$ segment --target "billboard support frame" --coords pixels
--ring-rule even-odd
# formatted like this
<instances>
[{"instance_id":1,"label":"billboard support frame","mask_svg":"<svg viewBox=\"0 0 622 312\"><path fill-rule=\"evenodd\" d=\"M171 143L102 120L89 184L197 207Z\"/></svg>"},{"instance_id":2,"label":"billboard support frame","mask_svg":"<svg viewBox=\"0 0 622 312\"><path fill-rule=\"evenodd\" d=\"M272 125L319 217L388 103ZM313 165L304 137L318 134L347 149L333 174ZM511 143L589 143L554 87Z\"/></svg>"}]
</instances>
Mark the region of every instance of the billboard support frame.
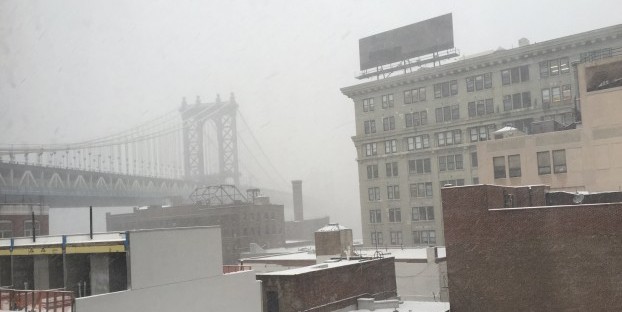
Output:
<instances>
[{"instance_id":1,"label":"billboard support frame","mask_svg":"<svg viewBox=\"0 0 622 312\"><path fill-rule=\"evenodd\" d=\"M430 58L411 58L388 64L376 66L375 70L371 71L368 69L362 71L361 75L357 76L356 79L363 79L375 77L379 80L381 75L383 79L389 77L394 72L403 70L405 74L413 71L413 68L417 67L421 67L424 65L432 63L435 68L437 61L440 67L442 60L451 59L460 55L460 51L455 47L447 50L437 51L432 53Z\"/></svg>"}]
</instances>

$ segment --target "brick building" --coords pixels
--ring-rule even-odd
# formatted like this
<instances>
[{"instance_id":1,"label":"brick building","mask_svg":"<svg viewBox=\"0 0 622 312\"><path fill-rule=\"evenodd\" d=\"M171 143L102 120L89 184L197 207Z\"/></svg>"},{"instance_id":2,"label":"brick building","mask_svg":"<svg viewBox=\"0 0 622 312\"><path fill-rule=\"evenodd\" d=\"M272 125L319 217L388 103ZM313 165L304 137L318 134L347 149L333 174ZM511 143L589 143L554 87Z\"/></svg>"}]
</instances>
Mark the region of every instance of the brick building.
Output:
<instances>
[{"instance_id":1,"label":"brick building","mask_svg":"<svg viewBox=\"0 0 622 312\"><path fill-rule=\"evenodd\" d=\"M357 303L357 298L387 299L396 296L396 286L394 258L387 258L371 260L345 260L319 264L312 266L276 272L257 274L257 279L262 281L263 311L270 312L319 311L333 311L348 307L355 307Z\"/></svg>"},{"instance_id":2,"label":"brick building","mask_svg":"<svg viewBox=\"0 0 622 312\"><path fill-rule=\"evenodd\" d=\"M487 185L442 188L443 216L445 227L446 249L451 311L622 311L622 226L622 205L619 193L584 195L561 193L548 193L548 186L514 187ZM574 204L580 202L591 204Z\"/></svg>"},{"instance_id":3,"label":"brick building","mask_svg":"<svg viewBox=\"0 0 622 312\"><path fill-rule=\"evenodd\" d=\"M222 233L222 245L223 263L228 264L236 264L242 251L248 251L250 244L253 243L266 248L283 246L285 242L284 229L284 210L283 205L270 204L268 197L257 198L254 202L239 202L216 206L196 205L177 206L165 208L159 207L151 207L144 209L134 209L133 213L125 214L106 214L107 231L120 231L146 229L203 226L220 225Z\"/></svg>"},{"instance_id":4,"label":"brick building","mask_svg":"<svg viewBox=\"0 0 622 312\"><path fill-rule=\"evenodd\" d=\"M382 245L407 246L444 244L440 189L445 184L460 185L479 184L480 176L476 142L491 140L493 131L510 125L526 133L532 133L532 121L553 120L565 126L576 122L577 79L571 64L591 56L608 54L615 48L622 47L622 25L613 26L531 44L526 40L520 40L518 47L485 52L472 57L457 58L437 66L417 67L395 72L385 78L381 75L377 79L342 88L342 93L352 99L355 110L356 132L352 139L357 152L363 239L366 246Z\"/></svg>"},{"instance_id":5,"label":"brick building","mask_svg":"<svg viewBox=\"0 0 622 312\"><path fill-rule=\"evenodd\" d=\"M40 205L22 204L0 204L0 238L6 238L26 236L32 236L32 231L33 227L32 220L32 213L34 212L35 223L34 227L36 235L49 235L49 207Z\"/></svg>"}]
</instances>

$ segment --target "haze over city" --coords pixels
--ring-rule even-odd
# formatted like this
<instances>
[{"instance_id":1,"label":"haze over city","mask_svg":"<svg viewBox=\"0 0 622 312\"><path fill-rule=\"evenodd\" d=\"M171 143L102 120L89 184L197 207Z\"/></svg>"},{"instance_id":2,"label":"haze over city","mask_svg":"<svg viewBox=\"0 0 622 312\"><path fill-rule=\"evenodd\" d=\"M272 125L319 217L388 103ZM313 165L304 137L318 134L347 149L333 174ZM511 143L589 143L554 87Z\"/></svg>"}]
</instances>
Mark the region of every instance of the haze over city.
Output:
<instances>
[{"instance_id":1,"label":"haze over city","mask_svg":"<svg viewBox=\"0 0 622 312\"><path fill-rule=\"evenodd\" d=\"M1 0L0 5L0 140L1 144L68 143L104 136L124 130L179 108L183 97L192 104L197 96L210 101L218 94L226 100L233 91L242 113L264 152L255 152L260 161L259 165L248 155L240 154L241 161L246 161L255 179L249 181L259 187L290 190L289 180L302 179L305 196L317 197L323 205L305 207L305 214L312 217L329 214L332 220L353 228L357 237L361 228L356 152L351 140L355 132L353 103L338 88L358 83L358 40L363 37L451 12L453 16L455 44L463 56L500 48L513 48L523 36L533 43L620 23L620 1L589 1L591 12L587 15L581 1L572 4L553 1L437 1L433 2L397 1L380 2L370 1L186 1L13 1ZM279 172L263 176L261 166ZM240 136L250 135L241 131Z\"/></svg>"}]
</instances>

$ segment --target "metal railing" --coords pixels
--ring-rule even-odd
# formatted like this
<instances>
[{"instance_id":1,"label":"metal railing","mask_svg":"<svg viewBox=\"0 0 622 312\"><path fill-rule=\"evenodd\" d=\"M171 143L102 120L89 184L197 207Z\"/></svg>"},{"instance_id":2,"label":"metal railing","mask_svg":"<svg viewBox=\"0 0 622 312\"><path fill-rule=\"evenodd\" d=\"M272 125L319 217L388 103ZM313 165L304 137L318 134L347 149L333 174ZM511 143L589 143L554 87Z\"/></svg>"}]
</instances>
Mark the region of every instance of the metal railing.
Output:
<instances>
[{"instance_id":1,"label":"metal railing","mask_svg":"<svg viewBox=\"0 0 622 312\"><path fill-rule=\"evenodd\" d=\"M72 312L75 299L74 293L70 291L56 290L19 290L4 288L0 288L0 310L20 311L25 309L27 311L36 311L40 312L44 311L49 312Z\"/></svg>"},{"instance_id":2,"label":"metal railing","mask_svg":"<svg viewBox=\"0 0 622 312\"><path fill-rule=\"evenodd\" d=\"M239 265L223 265L223 274L233 273L243 271L249 271L252 269L251 266Z\"/></svg>"}]
</instances>

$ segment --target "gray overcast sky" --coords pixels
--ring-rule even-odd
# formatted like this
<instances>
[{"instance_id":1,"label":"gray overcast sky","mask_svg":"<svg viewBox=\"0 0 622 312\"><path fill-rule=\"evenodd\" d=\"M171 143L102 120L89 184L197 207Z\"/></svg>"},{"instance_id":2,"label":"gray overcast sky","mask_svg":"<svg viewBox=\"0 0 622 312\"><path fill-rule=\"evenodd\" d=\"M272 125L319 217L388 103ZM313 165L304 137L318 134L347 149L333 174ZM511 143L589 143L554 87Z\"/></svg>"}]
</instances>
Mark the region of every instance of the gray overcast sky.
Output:
<instances>
[{"instance_id":1,"label":"gray overcast sky","mask_svg":"<svg viewBox=\"0 0 622 312\"><path fill-rule=\"evenodd\" d=\"M198 95L211 100L219 93L224 97L234 91L242 112L266 153L285 180L304 179L304 193L324 200L324 204L305 208L305 214L312 216L330 214L333 220L360 230L358 184L354 148L350 138L354 133L353 103L339 92L339 88L357 83L359 38L447 13L453 12L455 44L465 55L501 47L512 48L522 36L536 42L621 23L622 1L364 1L360 0L324 1L96 1L70 0L46 1L0 0L0 144L70 142L104 135L123 130L178 108L183 95L191 102ZM287 190L290 185L274 179L262 183Z\"/></svg>"}]
</instances>

